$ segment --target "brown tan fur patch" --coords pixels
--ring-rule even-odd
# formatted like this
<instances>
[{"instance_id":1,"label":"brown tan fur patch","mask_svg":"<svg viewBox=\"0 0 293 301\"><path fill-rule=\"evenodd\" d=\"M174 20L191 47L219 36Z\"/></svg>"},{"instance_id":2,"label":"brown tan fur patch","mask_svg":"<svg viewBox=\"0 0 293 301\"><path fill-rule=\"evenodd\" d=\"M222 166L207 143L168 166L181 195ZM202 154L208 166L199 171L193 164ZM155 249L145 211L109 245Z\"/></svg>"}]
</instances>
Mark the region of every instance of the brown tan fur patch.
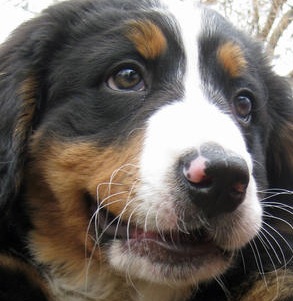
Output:
<instances>
[{"instance_id":1,"label":"brown tan fur patch","mask_svg":"<svg viewBox=\"0 0 293 301\"><path fill-rule=\"evenodd\" d=\"M293 295L293 273L288 270L279 270L265 275L265 280L263 279L257 281L246 295L241 298L240 297L240 301L265 301L274 300L276 301L287 300L286 298Z\"/></svg>"},{"instance_id":2,"label":"brown tan fur patch","mask_svg":"<svg viewBox=\"0 0 293 301\"><path fill-rule=\"evenodd\" d=\"M134 43L135 47L142 56L147 59L154 59L158 57L164 53L167 47L167 42L165 37L163 33L160 28L149 20L142 21L133 21L128 23L126 36L130 41Z\"/></svg>"},{"instance_id":3,"label":"brown tan fur patch","mask_svg":"<svg viewBox=\"0 0 293 301\"><path fill-rule=\"evenodd\" d=\"M21 110L19 115L17 119L17 122L14 133L16 139L18 140L22 140L24 139L23 135L27 135L26 134L27 129L30 129L30 124L33 118L35 112L36 102L36 94L35 96L37 85L36 80L31 76L26 79L22 84L18 92L20 97L22 100Z\"/></svg>"},{"instance_id":4,"label":"brown tan fur patch","mask_svg":"<svg viewBox=\"0 0 293 301\"><path fill-rule=\"evenodd\" d=\"M13 134L13 148L15 152L21 154L25 152L26 147L27 143L26 142L31 130L31 126L33 118L35 113L36 107L36 93L37 83L34 77L30 76L25 80L21 83L19 90L17 92L21 100L20 110L16 119L16 122ZM20 182L21 175L16 175L15 178L16 185L19 186ZM21 174L22 168L19 168L18 174Z\"/></svg>"},{"instance_id":5,"label":"brown tan fur patch","mask_svg":"<svg viewBox=\"0 0 293 301\"><path fill-rule=\"evenodd\" d=\"M234 78L240 76L241 74L245 69L247 65L247 62L245 58L242 50L239 45L236 44L232 42L227 42L219 47L217 54L218 61L220 62L225 70L230 76Z\"/></svg>"},{"instance_id":6,"label":"brown tan fur patch","mask_svg":"<svg viewBox=\"0 0 293 301\"><path fill-rule=\"evenodd\" d=\"M124 146L115 146L102 149L90 142L68 143L52 140L45 146L40 143L38 135L36 135L32 146L31 153L34 163L27 168L28 180L28 199L32 212L32 218L35 229L31 234L32 245L39 260L46 263L62 266L62 273L76 277L75 282L83 281L85 269L85 258L91 256L91 260L97 259L100 263L103 257L91 236L94 233L88 232L90 223L91 214L87 204L84 199L84 193L88 192L96 200L104 205L115 215L119 215L124 209L131 195L133 186L137 178L137 169L136 164L140 149L139 136ZM130 213L125 212L126 218Z\"/></svg>"}]
</instances>

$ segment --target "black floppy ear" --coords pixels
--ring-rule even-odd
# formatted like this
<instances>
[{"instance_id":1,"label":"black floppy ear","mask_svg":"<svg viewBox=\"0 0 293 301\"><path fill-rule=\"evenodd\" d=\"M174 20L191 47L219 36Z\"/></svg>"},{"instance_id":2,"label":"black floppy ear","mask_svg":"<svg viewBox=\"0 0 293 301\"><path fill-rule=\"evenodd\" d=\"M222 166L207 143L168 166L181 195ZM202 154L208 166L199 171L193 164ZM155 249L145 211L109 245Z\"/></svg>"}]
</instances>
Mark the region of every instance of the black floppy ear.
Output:
<instances>
[{"instance_id":1,"label":"black floppy ear","mask_svg":"<svg viewBox=\"0 0 293 301\"><path fill-rule=\"evenodd\" d=\"M17 83L14 80L11 75L2 70L1 72L0 85L0 116L1 120L0 135L0 215L2 215L10 201L14 200L17 194L21 184L22 174L27 143L36 106L35 93L35 89L36 85L35 80L31 77L23 78L21 82Z\"/></svg>"},{"instance_id":2,"label":"black floppy ear","mask_svg":"<svg viewBox=\"0 0 293 301\"><path fill-rule=\"evenodd\" d=\"M24 58L21 53L21 50L26 50L27 42L21 39L17 43L12 36L12 40L1 46L0 51L0 149L0 215L5 214L9 206L16 197L20 188L22 180L22 173L25 157L27 141L31 130L37 103L36 97L37 91L37 81L32 67L29 63L30 57Z\"/></svg>"},{"instance_id":3,"label":"black floppy ear","mask_svg":"<svg viewBox=\"0 0 293 301\"><path fill-rule=\"evenodd\" d=\"M293 102L292 91L287 81L283 78L274 75L268 83L269 91L269 113L271 116L272 123L271 127L271 131L267 148L267 168L269 184L269 188L274 189L285 189L293 192ZM291 201L293 198L291 194Z\"/></svg>"},{"instance_id":4,"label":"black floppy ear","mask_svg":"<svg viewBox=\"0 0 293 301\"><path fill-rule=\"evenodd\" d=\"M10 37L7 42L0 46L0 217L18 196L22 181L22 174L26 156L27 147L27 143L31 133L43 112L48 99L47 95L50 65L55 56L56 52L61 50L69 37L70 39L72 25L82 21L85 17L81 14L90 10L91 2L86 1L80 4L81 9L77 11L75 2L65 1L48 8L38 16L20 26ZM81 8L85 5L85 9Z\"/></svg>"},{"instance_id":5,"label":"black floppy ear","mask_svg":"<svg viewBox=\"0 0 293 301\"><path fill-rule=\"evenodd\" d=\"M53 21L50 23L47 15L43 15L24 24L14 32L6 42L0 46L0 216L7 213L9 208L18 195L22 182L22 176L26 155L28 141L36 120L36 111L42 107L42 98L46 99L45 90L45 76L49 55L54 47L52 36L56 34Z\"/></svg>"}]
</instances>

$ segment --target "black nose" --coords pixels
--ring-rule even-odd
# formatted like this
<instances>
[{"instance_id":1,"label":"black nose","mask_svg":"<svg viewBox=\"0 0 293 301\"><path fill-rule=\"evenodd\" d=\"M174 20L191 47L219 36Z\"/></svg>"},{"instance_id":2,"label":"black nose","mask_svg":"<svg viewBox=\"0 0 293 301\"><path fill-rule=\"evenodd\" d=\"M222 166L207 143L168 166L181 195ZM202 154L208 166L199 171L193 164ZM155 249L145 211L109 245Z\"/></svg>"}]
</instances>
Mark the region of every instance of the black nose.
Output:
<instances>
[{"instance_id":1,"label":"black nose","mask_svg":"<svg viewBox=\"0 0 293 301\"><path fill-rule=\"evenodd\" d=\"M199 152L187 155L182 159L181 170L185 184L186 190L191 201L195 203L209 217L215 216L222 213L234 211L244 200L246 194L246 190L249 182L249 171L245 160L234 153L223 149L220 145L210 143L202 146Z\"/></svg>"}]
</instances>

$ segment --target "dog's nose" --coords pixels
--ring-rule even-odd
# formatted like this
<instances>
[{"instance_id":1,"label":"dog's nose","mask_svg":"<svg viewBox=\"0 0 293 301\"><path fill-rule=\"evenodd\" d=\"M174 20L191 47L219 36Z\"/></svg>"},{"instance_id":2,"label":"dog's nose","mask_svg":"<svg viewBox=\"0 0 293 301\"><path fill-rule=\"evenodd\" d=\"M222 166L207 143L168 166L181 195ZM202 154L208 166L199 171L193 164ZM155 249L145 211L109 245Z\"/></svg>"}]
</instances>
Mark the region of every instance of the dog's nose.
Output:
<instances>
[{"instance_id":1,"label":"dog's nose","mask_svg":"<svg viewBox=\"0 0 293 301\"><path fill-rule=\"evenodd\" d=\"M235 153L225 150L219 145L210 143L201 147L200 152L185 156L182 161L182 173L185 180L188 195L191 201L202 210L209 217L215 216L220 214L234 211L244 200L249 180L249 171L245 160Z\"/></svg>"}]
</instances>

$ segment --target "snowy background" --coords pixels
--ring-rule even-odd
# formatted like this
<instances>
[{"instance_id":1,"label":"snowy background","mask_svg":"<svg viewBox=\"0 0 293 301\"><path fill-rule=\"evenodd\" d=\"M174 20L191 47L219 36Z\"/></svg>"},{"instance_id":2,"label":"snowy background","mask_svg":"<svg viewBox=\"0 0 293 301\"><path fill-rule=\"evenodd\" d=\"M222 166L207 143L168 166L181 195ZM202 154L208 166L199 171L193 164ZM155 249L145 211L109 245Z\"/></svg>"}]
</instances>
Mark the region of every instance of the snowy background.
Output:
<instances>
[{"instance_id":1,"label":"snowy background","mask_svg":"<svg viewBox=\"0 0 293 301\"><path fill-rule=\"evenodd\" d=\"M36 15L50 4L62 1L63 0L0 0L0 42L4 41L11 31L24 21ZM251 25L253 16L252 7L253 0L201 0L201 2L208 2L223 14L227 16L234 23L239 27L248 31L253 35L255 29ZM273 62L276 72L282 75L288 75L293 69L293 21L282 34L282 38L278 42L273 55ZM259 23L264 23L270 7L274 0L258 0L259 8ZM285 3L282 7L279 18L281 18L282 11L287 10L293 10L293 0L279 0Z\"/></svg>"},{"instance_id":2,"label":"snowy background","mask_svg":"<svg viewBox=\"0 0 293 301\"><path fill-rule=\"evenodd\" d=\"M49 0L26 0L28 1L22 0L0 0L0 43L8 36L11 31L24 21L34 16L43 9L49 5L53 3L59 1Z\"/></svg>"}]
</instances>

